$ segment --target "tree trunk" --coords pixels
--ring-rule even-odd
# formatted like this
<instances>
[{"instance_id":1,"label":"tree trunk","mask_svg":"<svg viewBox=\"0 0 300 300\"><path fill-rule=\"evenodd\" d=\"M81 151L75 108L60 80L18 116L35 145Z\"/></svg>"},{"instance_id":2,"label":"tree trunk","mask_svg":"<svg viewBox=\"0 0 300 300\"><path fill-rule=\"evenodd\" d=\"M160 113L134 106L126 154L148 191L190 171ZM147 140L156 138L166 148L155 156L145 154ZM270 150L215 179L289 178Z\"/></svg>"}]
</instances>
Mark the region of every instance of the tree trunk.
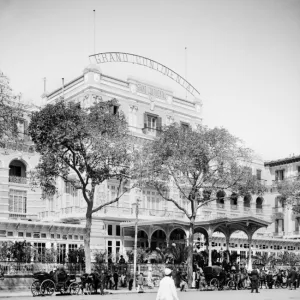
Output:
<instances>
[{"instance_id":1,"label":"tree trunk","mask_svg":"<svg viewBox=\"0 0 300 300\"><path fill-rule=\"evenodd\" d=\"M91 229L92 223L92 219L91 208L87 207L86 220L86 232L84 241L85 253L85 269L86 273L91 273L91 258L90 241Z\"/></svg>"},{"instance_id":2,"label":"tree trunk","mask_svg":"<svg viewBox=\"0 0 300 300\"><path fill-rule=\"evenodd\" d=\"M193 276L193 250L194 232L194 223L195 219L193 216L190 220L189 234L188 245L188 253L187 266L188 284L189 288L193 287L192 286Z\"/></svg>"}]
</instances>

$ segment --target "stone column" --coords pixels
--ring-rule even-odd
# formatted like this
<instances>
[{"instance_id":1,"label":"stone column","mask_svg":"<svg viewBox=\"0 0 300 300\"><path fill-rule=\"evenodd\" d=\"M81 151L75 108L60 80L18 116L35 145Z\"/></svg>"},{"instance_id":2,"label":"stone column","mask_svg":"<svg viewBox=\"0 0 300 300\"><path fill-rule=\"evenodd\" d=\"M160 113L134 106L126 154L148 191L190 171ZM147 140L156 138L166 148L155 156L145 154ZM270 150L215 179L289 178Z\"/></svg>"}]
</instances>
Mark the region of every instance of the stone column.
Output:
<instances>
[{"instance_id":1,"label":"stone column","mask_svg":"<svg viewBox=\"0 0 300 300\"><path fill-rule=\"evenodd\" d=\"M252 267L252 264L251 251L252 236L252 234L251 236L248 236L249 249L248 250L248 270L250 269L251 271Z\"/></svg>"},{"instance_id":2,"label":"stone column","mask_svg":"<svg viewBox=\"0 0 300 300\"><path fill-rule=\"evenodd\" d=\"M229 244L230 236L226 236L225 239L226 237L226 245L227 257L227 261L229 264L230 260L229 249Z\"/></svg>"},{"instance_id":3,"label":"stone column","mask_svg":"<svg viewBox=\"0 0 300 300\"><path fill-rule=\"evenodd\" d=\"M212 259L211 255L212 253L212 248L211 244L212 244L211 240L212 240L210 236L208 239L208 259L209 257L208 262L208 266L212 266Z\"/></svg>"}]
</instances>

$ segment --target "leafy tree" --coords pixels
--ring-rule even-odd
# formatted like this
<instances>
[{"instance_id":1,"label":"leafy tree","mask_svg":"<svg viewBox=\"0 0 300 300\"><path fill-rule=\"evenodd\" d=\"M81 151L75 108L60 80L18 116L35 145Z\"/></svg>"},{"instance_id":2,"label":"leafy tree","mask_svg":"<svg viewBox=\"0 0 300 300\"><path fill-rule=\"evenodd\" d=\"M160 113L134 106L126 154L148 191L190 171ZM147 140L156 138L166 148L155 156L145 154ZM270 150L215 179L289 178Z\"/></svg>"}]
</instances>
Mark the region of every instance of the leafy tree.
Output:
<instances>
[{"instance_id":1,"label":"leafy tree","mask_svg":"<svg viewBox=\"0 0 300 300\"><path fill-rule=\"evenodd\" d=\"M251 173L247 167L252 162L252 151L244 147L241 141L222 128L218 128L210 129L203 126L199 126L194 130L190 128L185 129L175 123L164 128L160 133L159 137L145 146L142 152L139 160L136 160L136 170L137 178L142 186L154 188L164 200L173 203L178 209L184 213L189 220L189 235L188 276L189 286L192 282L192 267L194 232L194 226L198 209L212 201L223 201L231 198L222 191L230 190L238 195L249 193L255 189L259 189L262 193L263 188L256 183ZM179 191L181 198L174 196L173 190ZM187 206L182 205L186 202ZM217 192L221 191L221 195Z\"/></svg>"},{"instance_id":2,"label":"leafy tree","mask_svg":"<svg viewBox=\"0 0 300 300\"><path fill-rule=\"evenodd\" d=\"M42 188L44 197L52 196L57 192L56 187L57 179L61 178L68 184L81 191L82 196L87 206L86 215L85 254L86 272L91 272L90 238L92 222L92 215L106 206L117 202L126 191L123 184L129 175L129 168L131 156L128 150L128 129L124 114L116 111L117 101L113 99L109 101L96 103L88 109L82 109L79 103L67 102L62 99L54 104L49 104L39 111L33 113L29 127L29 133L36 146L36 150L40 155L40 161L31 177L33 185L37 185ZM115 198L95 206L95 187L107 180L114 180L118 185Z\"/></svg>"},{"instance_id":3,"label":"leafy tree","mask_svg":"<svg viewBox=\"0 0 300 300\"><path fill-rule=\"evenodd\" d=\"M21 113L19 99L20 101L20 95L13 95L12 90L10 86L8 77L4 75L4 73L0 71L0 140L11 138L17 138L18 134L18 119Z\"/></svg>"},{"instance_id":4,"label":"leafy tree","mask_svg":"<svg viewBox=\"0 0 300 300\"><path fill-rule=\"evenodd\" d=\"M300 262L300 255L293 252L284 251L284 252L279 253L276 259L276 263L280 264L285 265L295 266L295 264Z\"/></svg>"},{"instance_id":5,"label":"leafy tree","mask_svg":"<svg viewBox=\"0 0 300 300\"><path fill-rule=\"evenodd\" d=\"M296 213L300 213L300 176L296 177L281 181L278 181L277 186L278 191L281 196L282 205L283 205L291 209Z\"/></svg>"},{"instance_id":6,"label":"leafy tree","mask_svg":"<svg viewBox=\"0 0 300 300\"><path fill-rule=\"evenodd\" d=\"M275 263L276 263L275 253L268 254L270 253L266 252L263 252L261 255L257 254L252 256L252 258L255 260L251 263L255 264L256 261L258 263L265 266L269 266L273 268Z\"/></svg>"}]
</instances>

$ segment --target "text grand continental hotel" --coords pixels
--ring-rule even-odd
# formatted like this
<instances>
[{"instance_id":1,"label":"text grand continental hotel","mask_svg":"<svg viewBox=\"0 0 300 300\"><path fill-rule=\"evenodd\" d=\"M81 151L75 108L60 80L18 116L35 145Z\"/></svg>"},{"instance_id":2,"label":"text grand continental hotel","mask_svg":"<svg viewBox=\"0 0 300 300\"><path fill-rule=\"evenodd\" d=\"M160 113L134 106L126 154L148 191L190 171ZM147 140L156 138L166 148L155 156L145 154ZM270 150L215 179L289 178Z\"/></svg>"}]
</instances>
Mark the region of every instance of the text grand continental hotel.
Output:
<instances>
[{"instance_id":1,"label":"text grand continental hotel","mask_svg":"<svg viewBox=\"0 0 300 300\"><path fill-rule=\"evenodd\" d=\"M63 181L58 182L58 194L51 199L41 200L41 191L30 189L25 175L36 166L39 158L30 140L25 138L19 146L9 143L1 144L0 153L0 241L26 241L43 251L43 249L52 247L61 252L60 258L62 262L69 249L73 249L83 245L86 204L81 194ZM156 135L156 128L176 122L186 126L194 127L202 123L202 101L196 98L192 101L176 97L172 91L130 77L125 81L103 74L97 65L89 65L80 76L68 83L63 87L45 95L46 103L53 103L63 95L66 101L76 101L81 103L82 107L87 107L93 104L95 100L105 101L114 98L118 100L121 109L126 115L131 133L136 137L137 142L147 139L153 139ZM138 246L156 248L173 242L186 243L187 232L184 226L185 216L173 204L162 201L155 190L145 189L139 193L134 189L123 195L118 203L105 208L93 215L91 242L91 249L107 250L115 260L122 253L126 258L126 251L134 248L134 226L129 226L135 219L135 205L137 198L141 199L139 213ZM198 221L207 221L225 218L246 218L253 217L269 225L256 231L250 242L251 249L254 254L266 252L271 253L278 253L285 250L300 252L299 216L281 205L277 192L273 185L275 180L283 180L289 177L298 176L300 172L300 156L269 162L255 161L252 165L252 173L268 187L268 192L261 197L257 196L217 201L201 208L198 212ZM223 234L217 231L212 234L211 248L218 250L228 249L237 252L242 259L247 257L249 249L249 240L244 232L237 231L231 235L229 243ZM94 205L113 199L116 194L116 183L110 181L97 187ZM25 130L29 120L24 116L23 130ZM180 194L175 191L174 196L181 202ZM207 246L201 243L202 250Z\"/></svg>"}]
</instances>

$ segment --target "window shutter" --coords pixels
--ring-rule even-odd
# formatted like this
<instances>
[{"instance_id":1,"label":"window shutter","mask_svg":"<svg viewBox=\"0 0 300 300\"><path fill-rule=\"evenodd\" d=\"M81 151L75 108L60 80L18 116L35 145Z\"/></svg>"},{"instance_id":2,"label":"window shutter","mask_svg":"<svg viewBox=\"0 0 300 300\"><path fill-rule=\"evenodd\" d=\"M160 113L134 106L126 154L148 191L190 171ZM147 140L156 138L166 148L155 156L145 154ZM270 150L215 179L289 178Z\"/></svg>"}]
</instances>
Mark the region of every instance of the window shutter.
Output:
<instances>
[{"instance_id":1,"label":"window shutter","mask_svg":"<svg viewBox=\"0 0 300 300\"><path fill-rule=\"evenodd\" d=\"M278 179L278 171L275 171L275 181L279 180Z\"/></svg>"},{"instance_id":2,"label":"window shutter","mask_svg":"<svg viewBox=\"0 0 300 300\"><path fill-rule=\"evenodd\" d=\"M156 136L160 136L162 128L162 119L161 117L157 117L157 121L156 132Z\"/></svg>"},{"instance_id":3,"label":"window shutter","mask_svg":"<svg viewBox=\"0 0 300 300\"><path fill-rule=\"evenodd\" d=\"M147 128L147 113L144 113L144 128Z\"/></svg>"},{"instance_id":4,"label":"window shutter","mask_svg":"<svg viewBox=\"0 0 300 300\"><path fill-rule=\"evenodd\" d=\"M24 120L24 140L27 141L30 139L28 132L28 121L26 120Z\"/></svg>"},{"instance_id":5,"label":"window shutter","mask_svg":"<svg viewBox=\"0 0 300 300\"><path fill-rule=\"evenodd\" d=\"M157 119L157 130L160 131L162 130L162 119L163 118L159 117Z\"/></svg>"}]
</instances>

